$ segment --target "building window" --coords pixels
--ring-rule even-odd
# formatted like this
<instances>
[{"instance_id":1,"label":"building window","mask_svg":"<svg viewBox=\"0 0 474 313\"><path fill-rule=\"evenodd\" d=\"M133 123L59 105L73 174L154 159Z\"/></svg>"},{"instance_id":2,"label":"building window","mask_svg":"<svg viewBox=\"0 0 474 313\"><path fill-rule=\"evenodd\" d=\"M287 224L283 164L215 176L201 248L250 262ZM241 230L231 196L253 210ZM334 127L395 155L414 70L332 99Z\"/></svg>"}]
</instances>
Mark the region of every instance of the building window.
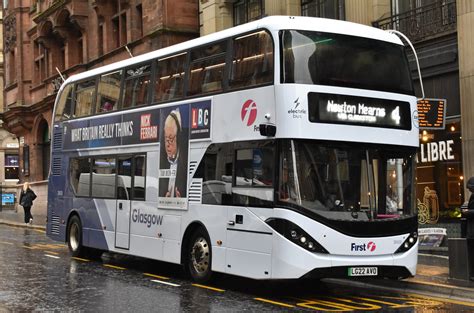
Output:
<instances>
[{"instance_id":1,"label":"building window","mask_svg":"<svg viewBox=\"0 0 474 313\"><path fill-rule=\"evenodd\" d=\"M97 45L98 49L98 55L101 56L104 54L104 24L102 23L99 24L98 33L98 41Z\"/></svg>"},{"instance_id":2,"label":"building window","mask_svg":"<svg viewBox=\"0 0 474 313\"><path fill-rule=\"evenodd\" d=\"M48 179L50 164L50 141L49 128L47 123L44 119L42 121L39 128L41 132L41 140L40 144L41 148L42 166L42 179L44 180Z\"/></svg>"},{"instance_id":3,"label":"building window","mask_svg":"<svg viewBox=\"0 0 474 313\"><path fill-rule=\"evenodd\" d=\"M9 67L8 74L9 74L9 78L8 82L11 84L15 82L16 80L16 62L15 53L14 51L10 51L9 56L9 62L7 63Z\"/></svg>"},{"instance_id":4,"label":"building window","mask_svg":"<svg viewBox=\"0 0 474 313\"><path fill-rule=\"evenodd\" d=\"M115 14L112 17L112 25L114 34L113 35L114 45L114 49L127 44L127 17L126 6L128 5L126 1L118 0L114 6L114 10Z\"/></svg>"},{"instance_id":5,"label":"building window","mask_svg":"<svg viewBox=\"0 0 474 313\"><path fill-rule=\"evenodd\" d=\"M34 46L35 68L35 72L34 79L37 80L33 83L37 84L41 84L49 75L48 70L48 52L46 48L40 43L39 42L35 42Z\"/></svg>"},{"instance_id":6,"label":"building window","mask_svg":"<svg viewBox=\"0 0 474 313\"><path fill-rule=\"evenodd\" d=\"M344 20L345 18L345 13L344 0L302 0L301 3L302 16L318 17L325 18Z\"/></svg>"},{"instance_id":7,"label":"building window","mask_svg":"<svg viewBox=\"0 0 474 313\"><path fill-rule=\"evenodd\" d=\"M30 172L30 159L29 146L25 145L23 147L23 172L24 176L29 176Z\"/></svg>"},{"instance_id":8,"label":"building window","mask_svg":"<svg viewBox=\"0 0 474 313\"><path fill-rule=\"evenodd\" d=\"M15 179L15 180L19 178L19 156L16 154L5 154L5 179Z\"/></svg>"},{"instance_id":9,"label":"building window","mask_svg":"<svg viewBox=\"0 0 474 313\"><path fill-rule=\"evenodd\" d=\"M235 3L234 4L233 8L234 26L242 24L262 18L264 15L264 0L240 0Z\"/></svg>"},{"instance_id":10,"label":"building window","mask_svg":"<svg viewBox=\"0 0 474 313\"><path fill-rule=\"evenodd\" d=\"M137 28L137 34L138 38L142 38L143 36L143 11L141 3L140 5L136 6L137 20L136 24Z\"/></svg>"}]
</instances>

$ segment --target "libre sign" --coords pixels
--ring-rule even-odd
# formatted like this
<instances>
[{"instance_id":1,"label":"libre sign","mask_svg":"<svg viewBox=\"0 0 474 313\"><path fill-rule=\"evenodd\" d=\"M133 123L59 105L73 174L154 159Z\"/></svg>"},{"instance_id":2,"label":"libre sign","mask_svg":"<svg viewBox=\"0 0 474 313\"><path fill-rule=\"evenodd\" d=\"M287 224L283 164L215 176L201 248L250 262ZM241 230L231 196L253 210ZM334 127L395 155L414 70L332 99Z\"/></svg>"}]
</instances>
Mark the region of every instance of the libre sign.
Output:
<instances>
[{"instance_id":1,"label":"libre sign","mask_svg":"<svg viewBox=\"0 0 474 313\"><path fill-rule=\"evenodd\" d=\"M418 110L418 115L419 129L445 129L446 102L447 104L446 99L420 99L417 104Z\"/></svg>"}]
</instances>

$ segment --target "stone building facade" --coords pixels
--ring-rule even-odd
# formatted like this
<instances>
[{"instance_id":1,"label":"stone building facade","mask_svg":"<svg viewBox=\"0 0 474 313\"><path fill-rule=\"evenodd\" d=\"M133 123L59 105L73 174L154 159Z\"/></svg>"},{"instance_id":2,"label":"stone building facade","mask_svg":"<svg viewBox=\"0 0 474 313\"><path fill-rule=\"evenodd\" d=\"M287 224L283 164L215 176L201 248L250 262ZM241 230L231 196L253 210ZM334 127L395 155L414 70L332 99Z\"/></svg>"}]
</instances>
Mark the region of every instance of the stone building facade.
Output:
<instances>
[{"instance_id":1,"label":"stone building facade","mask_svg":"<svg viewBox=\"0 0 474 313\"><path fill-rule=\"evenodd\" d=\"M0 117L0 190L2 205L0 206L1 210L14 208L15 201L16 187L19 177L18 154L18 140L16 136L10 133L4 128L4 123ZM0 85L3 90L4 84L4 69L3 46L3 12L0 12ZM0 95L0 114L4 113L4 104L3 91Z\"/></svg>"},{"instance_id":2,"label":"stone building facade","mask_svg":"<svg viewBox=\"0 0 474 313\"><path fill-rule=\"evenodd\" d=\"M55 98L63 78L91 69L141 54L199 36L198 13L198 0L134 0L130 1L116 0L26 0L22 1L4 1L4 25L5 85L4 89L5 107L3 114L4 127L14 134L18 139L20 147L20 182L29 181L38 196L32 211L46 216L47 179L49 174L51 117Z\"/></svg>"}]
</instances>

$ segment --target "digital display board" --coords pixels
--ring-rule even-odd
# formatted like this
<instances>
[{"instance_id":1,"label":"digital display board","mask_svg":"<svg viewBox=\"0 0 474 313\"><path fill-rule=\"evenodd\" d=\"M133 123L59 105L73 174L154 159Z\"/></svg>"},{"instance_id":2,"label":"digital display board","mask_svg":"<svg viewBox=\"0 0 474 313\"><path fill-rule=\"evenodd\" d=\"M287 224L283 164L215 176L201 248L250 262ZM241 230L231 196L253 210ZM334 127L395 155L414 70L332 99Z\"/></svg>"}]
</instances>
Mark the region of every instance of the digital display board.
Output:
<instances>
[{"instance_id":1,"label":"digital display board","mask_svg":"<svg viewBox=\"0 0 474 313\"><path fill-rule=\"evenodd\" d=\"M428 99L419 99L417 104L418 108L418 123L420 129L444 129L445 127L446 103L446 99Z\"/></svg>"},{"instance_id":2,"label":"digital display board","mask_svg":"<svg viewBox=\"0 0 474 313\"><path fill-rule=\"evenodd\" d=\"M309 118L310 122L323 123L343 124L389 128L394 128L408 130L412 128L410 109L410 104L407 102L375 98L317 93L308 93L308 100Z\"/></svg>"}]
</instances>

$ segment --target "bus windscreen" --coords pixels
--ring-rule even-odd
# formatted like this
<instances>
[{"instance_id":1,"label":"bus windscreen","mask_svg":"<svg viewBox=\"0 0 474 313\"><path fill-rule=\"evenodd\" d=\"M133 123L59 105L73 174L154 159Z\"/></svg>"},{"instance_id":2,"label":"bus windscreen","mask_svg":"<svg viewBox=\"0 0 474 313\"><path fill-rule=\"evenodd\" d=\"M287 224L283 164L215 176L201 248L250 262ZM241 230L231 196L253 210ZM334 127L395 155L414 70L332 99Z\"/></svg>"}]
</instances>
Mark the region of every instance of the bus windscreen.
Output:
<instances>
[{"instance_id":1,"label":"bus windscreen","mask_svg":"<svg viewBox=\"0 0 474 313\"><path fill-rule=\"evenodd\" d=\"M360 37L337 34L296 30L283 30L281 34L282 48L282 83L313 84L374 90L414 95L412 80L404 46L384 41Z\"/></svg>"},{"instance_id":2,"label":"bus windscreen","mask_svg":"<svg viewBox=\"0 0 474 313\"><path fill-rule=\"evenodd\" d=\"M416 208L413 195L414 181L415 149L380 145L331 143L301 140L282 140L281 145L279 187L278 199L280 203L290 204L332 220L369 221L391 218L402 218L415 216Z\"/></svg>"}]
</instances>

